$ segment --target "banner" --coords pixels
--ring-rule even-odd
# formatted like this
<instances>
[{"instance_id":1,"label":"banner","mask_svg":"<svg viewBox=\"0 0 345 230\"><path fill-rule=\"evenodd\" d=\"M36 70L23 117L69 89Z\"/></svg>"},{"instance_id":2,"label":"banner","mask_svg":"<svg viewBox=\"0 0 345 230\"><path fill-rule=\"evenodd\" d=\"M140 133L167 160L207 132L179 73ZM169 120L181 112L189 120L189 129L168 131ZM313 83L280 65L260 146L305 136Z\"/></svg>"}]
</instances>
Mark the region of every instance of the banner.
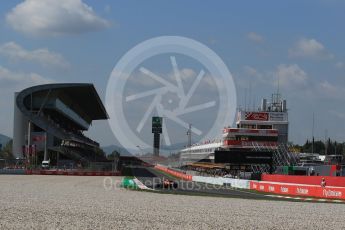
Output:
<instances>
[{"instance_id":1,"label":"banner","mask_svg":"<svg viewBox=\"0 0 345 230\"><path fill-rule=\"evenodd\" d=\"M331 199L345 199L345 187L332 187L330 186L322 187L319 185L304 185L292 184L276 183L262 182L250 181L250 189L262 192L271 193L282 195L302 196L309 197L313 197Z\"/></svg>"},{"instance_id":2,"label":"banner","mask_svg":"<svg viewBox=\"0 0 345 230\"><path fill-rule=\"evenodd\" d=\"M286 183L297 184L316 185L320 185L321 183L322 178L324 178L326 182L327 186L344 187L345 187L345 177L327 176L308 176L290 175L270 174L262 174L261 179L263 181L269 182ZM336 166L332 164L332 170L336 170Z\"/></svg>"},{"instance_id":3,"label":"banner","mask_svg":"<svg viewBox=\"0 0 345 230\"><path fill-rule=\"evenodd\" d=\"M269 117L269 114L268 113L260 112L246 112L245 115L245 120L251 120L264 121L268 121Z\"/></svg>"},{"instance_id":4,"label":"banner","mask_svg":"<svg viewBox=\"0 0 345 230\"><path fill-rule=\"evenodd\" d=\"M192 175L185 174L180 172L175 171L168 168L164 167L160 165L156 165L154 168L162 171L169 174L179 178L184 179L182 180L192 181Z\"/></svg>"}]
</instances>

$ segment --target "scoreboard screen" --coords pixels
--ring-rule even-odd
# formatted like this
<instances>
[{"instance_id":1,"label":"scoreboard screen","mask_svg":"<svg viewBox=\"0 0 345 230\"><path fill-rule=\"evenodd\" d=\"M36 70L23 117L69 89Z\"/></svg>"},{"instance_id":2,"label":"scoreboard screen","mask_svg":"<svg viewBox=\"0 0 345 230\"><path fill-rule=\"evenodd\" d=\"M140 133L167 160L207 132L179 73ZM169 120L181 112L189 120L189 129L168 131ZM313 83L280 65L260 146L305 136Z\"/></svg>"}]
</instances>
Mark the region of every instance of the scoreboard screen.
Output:
<instances>
[{"instance_id":1,"label":"scoreboard screen","mask_svg":"<svg viewBox=\"0 0 345 230\"><path fill-rule=\"evenodd\" d=\"M223 163L244 164L272 164L273 162L273 153L269 151L262 151L258 152L252 151L240 151L216 150L215 153L215 163Z\"/></svg>"},{"instance_id":2,"label":"scoreboard screen","mask_svg":"<svg viewBox=\"0 0 345 230\"><path fill-rule=\"evenodd\" d=\"M162 125L162 117L152 117L152 126L155 127L161 127Z\"/></svg>"},{"instance_id":3,"label":"scoreboard screen","mask_svg":"<svg viewBox=\"0 0 345 230\"><path fill-rule=\"evenodd\" d=\"M162 133L162 124L163 120L162 117L152 117L152 133Z\"/></svg>"}]
</instances>

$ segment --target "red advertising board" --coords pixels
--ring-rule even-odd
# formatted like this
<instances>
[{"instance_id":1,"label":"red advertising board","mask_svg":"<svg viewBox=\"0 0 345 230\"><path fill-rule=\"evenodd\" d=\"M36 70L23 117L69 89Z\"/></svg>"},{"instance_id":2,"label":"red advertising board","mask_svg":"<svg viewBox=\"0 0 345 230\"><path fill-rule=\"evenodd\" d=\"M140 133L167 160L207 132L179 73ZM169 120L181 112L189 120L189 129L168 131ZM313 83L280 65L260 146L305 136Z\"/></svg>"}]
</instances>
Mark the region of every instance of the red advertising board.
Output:
<instances>
[{"instance_id":1,"label":"red advertising board","mask_svg":"<svg viewBox=\"0 0 345 230\"><path fill-rule=\"evenodd\" d=\"M250 181L250 189L253 190L269 193L284 195L311 197L323 198L330 199L345 199L345 187L333 187L329 186L323 187L315 185L304 185L292 184L276 183L264 182Z\"/></svg>"},{"instance_id":2,"label":"red advertising board","mask_svg":"<svg viewBox=\"0 0 345 230\"><path fill-rule=\"evenodd\" d=\"M251 120L264 121L268 121L269 119L269 114L264 112L246 112L245 115L245 120Z\"/></svg>"},{"instance_id":3,"label":"red advertising board","mask_svg":"<svg viewBox=\"0 0 345 230\"><path fill-rule=\"evenodd\" d=\"M160 170L164 172L179 178L184 179L182 180L192 181L192 175L185 174L180 172L175 171L165 167L158 165L156 165L155 168L156 169Z\"/></svg>"},{"instance_id":4,"label":"red advertising board","mask_svg":"<svg viewBox=\"0 0 345 230\"><path fill-rule=\"evenodd\" d=\"M268 174L262 174L261 179L263 181L271 182L286 183L298 184L315 185L320 185L321 183L322 178L324 178L328 186L345 187L345 177L325 176L302 176L290 175L286 175L272 174L274 175ZM331 167L333 168L332 169L336 167L335 165Z\"/></svg>"}]
</instances>

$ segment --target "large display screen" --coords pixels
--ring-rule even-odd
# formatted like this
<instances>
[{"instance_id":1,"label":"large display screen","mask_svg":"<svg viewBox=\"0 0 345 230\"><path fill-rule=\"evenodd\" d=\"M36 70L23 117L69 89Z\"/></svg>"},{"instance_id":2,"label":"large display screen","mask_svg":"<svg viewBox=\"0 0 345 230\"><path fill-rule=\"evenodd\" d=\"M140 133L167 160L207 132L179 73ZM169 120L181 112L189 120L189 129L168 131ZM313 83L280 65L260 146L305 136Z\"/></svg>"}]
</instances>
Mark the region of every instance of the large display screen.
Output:
<instances>
[{"instance_id":1,"label":"large display screen","mask_svg":"<svg viewBox=\"0 0 345 230\"><path fill-rule=\"evenodd\" d=\"M273 153L268 151L261 151L257 152L255 151L249 151L231 150L233 151L225 150L216 150L215 153L215 163L222 163L243 164L272 164L273 162Z\"/></svg>"}]
</instances>

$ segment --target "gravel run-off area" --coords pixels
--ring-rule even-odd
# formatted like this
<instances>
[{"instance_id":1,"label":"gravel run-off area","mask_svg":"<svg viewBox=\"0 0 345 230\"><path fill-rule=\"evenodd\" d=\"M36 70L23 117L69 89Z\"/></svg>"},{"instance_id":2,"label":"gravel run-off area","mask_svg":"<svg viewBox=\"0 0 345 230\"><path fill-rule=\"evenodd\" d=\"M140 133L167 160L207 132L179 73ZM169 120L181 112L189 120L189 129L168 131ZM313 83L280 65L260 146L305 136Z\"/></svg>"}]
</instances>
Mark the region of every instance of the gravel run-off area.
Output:
<instances>
[{"instance_id":1,"label":"gravel run-off area","mask_svg":"<svg viewBox=\"0 0 345 230\"><path fill-rule=\"evenodd\" d=\"M279 201L247 200L243 199L163 194L127 190L118 187L122 177L112 177L44 176L0 175L0 229L345 229L345 204L308 203Z\"/></svg>"}]
</instances>

